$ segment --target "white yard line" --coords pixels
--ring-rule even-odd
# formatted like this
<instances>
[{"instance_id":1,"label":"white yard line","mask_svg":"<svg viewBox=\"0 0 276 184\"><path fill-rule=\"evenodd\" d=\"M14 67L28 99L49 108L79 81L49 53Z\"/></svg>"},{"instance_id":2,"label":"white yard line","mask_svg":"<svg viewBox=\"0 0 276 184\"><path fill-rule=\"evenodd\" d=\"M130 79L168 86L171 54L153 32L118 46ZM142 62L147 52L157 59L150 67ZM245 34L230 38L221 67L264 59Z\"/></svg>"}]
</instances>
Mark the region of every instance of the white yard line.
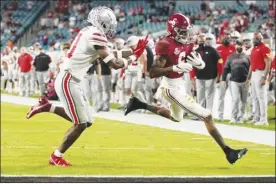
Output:
<instances>
[{"instance_id":1,"label":"white yard line","mask_svg":"<svg viewBox=\"0 0 276 184\"><path fill-rule=\"evenodd\" d=\"M122 178L120 177L126 178L130 178L134 177L145 178L183 178L183 179L188 178L241 178L248 177L252 178L267 177L274 177L274 175L225 175L217 176L219 175L207 176L185 176L181 175L179 176L161 175L143 176L145 175L11 175L1 174L1 177L53 177L60 178L64 177L73 178L84 178L88 177L99 178Z\"/></svg>"},{"instance_id":2,"label":"white yard line","mask_svg":"<svg viewBox=\"0 0 276 184\"><path fill-rule=\"evenodd\" d=\"M209 135L207 131L203 122L196 121L190 120L186 120L186 119L179 123L172 122L164 118L154 115L150 114L132 113L127 116L124 116L122 111L114 110L109 111L111 112L107 112L95 113L92 109L90 113L93 113L94 117L105 118L105 119L116 120L130 123L135 124L144 125L172 130L193 133L205 135ZM220 131L223 137L234 140L243 141L272 146L275 146L275 131L257 129L244 127L227 125L221 124L215 124ZM33 105L37 103L37 99L1 94L1 102L8 102L16 104L27 105ZM58 102L53 102L57 105L61 104Z\"/></svg>"},{"instance_id":3,"label":"white yard line","mask_svg":"<svg viewBox=\"0 0 276 184\"><path fill-rule=\"evenodd\" d=\"M174 147L170 148L156 147L98 147L80 146L73 146L69 149L78 149L97 150L138 150L143 151L143 150L147 151L160 150L166 150L177 151L175 150L184 151L217 151L217 149L209 148L204 148L186 147ZM1 146L1 149L39 149L56 148L56 146ZM269 151L265 153L274 153L270 151L275 151L275 149L273 148L250 148L251 151Z\"/></svg>"}]
</instances>

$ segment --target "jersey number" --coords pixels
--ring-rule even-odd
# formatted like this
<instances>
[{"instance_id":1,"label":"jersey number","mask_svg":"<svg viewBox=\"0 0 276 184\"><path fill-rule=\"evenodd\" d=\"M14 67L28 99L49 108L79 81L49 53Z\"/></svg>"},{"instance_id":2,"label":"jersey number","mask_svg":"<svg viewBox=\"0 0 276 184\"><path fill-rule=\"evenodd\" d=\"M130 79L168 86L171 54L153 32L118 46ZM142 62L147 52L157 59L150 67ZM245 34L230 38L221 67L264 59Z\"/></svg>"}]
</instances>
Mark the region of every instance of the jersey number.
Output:
<instances>
[{"instance_id":1,"label":"jersey number","mask_svg":"<svg viewBox=\"0 0 276 184\"><path fill-rule=\"evenodd\" d=\"M71 58L77 46L77 45L79 42L82 35L82 33L80 33L80 35L79 33L75 42L74 42L72 47L71 48L70 52L68 54L68 58Z\"/></svg>"},{"instance_id":2,"label":"jersey number","mask_svg":"<svg viewBox=\"0 0 276 184\"><path fill-rule=\"evenodd\" d=\"M184 62L184 59L186 55L185 51L184 51L180 53L178 57L178 63Z\"/></svg>"}]
</instances>

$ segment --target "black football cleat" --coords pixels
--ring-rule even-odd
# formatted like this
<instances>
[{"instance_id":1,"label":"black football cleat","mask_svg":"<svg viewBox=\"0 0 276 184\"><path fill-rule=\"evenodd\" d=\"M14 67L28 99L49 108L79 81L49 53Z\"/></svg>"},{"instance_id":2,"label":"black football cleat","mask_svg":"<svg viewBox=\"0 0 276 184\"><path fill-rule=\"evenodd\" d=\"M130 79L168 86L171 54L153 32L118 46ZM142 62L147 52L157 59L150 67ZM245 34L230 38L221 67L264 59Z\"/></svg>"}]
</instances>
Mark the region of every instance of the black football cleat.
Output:
<instances>
[{"instance_id":1,"label":"black football cleat","mask_svg":"<svg viewBox=\"0 0 276 184\"><path fill-rule=\"evenodd\" d=\"M238 159L240 159L247 153L248 149L246 148L242 149L238 149L238 150L231 149L226 155L226 157L228 161L230 164L234 164Z\"/></svg>"},{"instance_id":2,"label":"black football cleat","mask_svg":"<svg viewBox=\"0 0 276 184\"><path fill-rule=\"evenodd\" d=\"M127 105L126 104L125 112L125 116L129 113L136 110L141 109L145 109L144 107L147 105L134 96L132 96L129 101Z\"/></svg>"}]
</instances>

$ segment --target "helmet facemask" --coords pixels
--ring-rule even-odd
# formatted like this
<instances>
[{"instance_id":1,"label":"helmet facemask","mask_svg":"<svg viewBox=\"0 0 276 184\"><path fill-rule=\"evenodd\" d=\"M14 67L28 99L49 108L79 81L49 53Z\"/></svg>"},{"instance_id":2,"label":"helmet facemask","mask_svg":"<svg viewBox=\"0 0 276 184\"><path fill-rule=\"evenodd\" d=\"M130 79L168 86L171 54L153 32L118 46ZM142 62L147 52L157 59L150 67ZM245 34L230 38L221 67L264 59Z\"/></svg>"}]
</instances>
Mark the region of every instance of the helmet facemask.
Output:
<instances>
[{"instance_id":1,"label":"helmet facemask","mask_svg":"<svg viewBox=\"0 0 276 184\"><path fill-rule=\"evenodd\" d=\"M189 41L190 31L191 29L190 28L186 29L182 29L175 27L174 30L176 34L175 39L177 41L184 44L188 42Z\"/></svg>"},{"instance_id":2,"label":"helmet facemask","mask_svg":"<svg viewBox=\"0 0 276 184\"><path fill-rule=\"evenodd\" d=\"M91 23L92 25L96 27L108 37L112 37L115 35L117 24L116 17L112 10L106 7L96 7L91 10L88 16L88 17L87 21Z\"/></svg>"}]
</instances>

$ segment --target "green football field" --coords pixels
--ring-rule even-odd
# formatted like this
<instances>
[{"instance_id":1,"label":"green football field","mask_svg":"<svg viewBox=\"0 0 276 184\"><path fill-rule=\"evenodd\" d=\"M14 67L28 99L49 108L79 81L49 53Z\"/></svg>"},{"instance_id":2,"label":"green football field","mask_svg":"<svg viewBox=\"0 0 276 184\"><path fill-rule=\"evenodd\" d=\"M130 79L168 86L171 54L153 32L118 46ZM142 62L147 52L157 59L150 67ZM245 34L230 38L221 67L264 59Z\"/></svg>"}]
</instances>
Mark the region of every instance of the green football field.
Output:
<instances>
[{"instance_id":1,"label":"green football field","mask_svg":"<svg viewBox=\"0 0 276 184\"><path fill-rule=\"evenodd\" d=\"M210 137L206 136L139 125L122 122L96 118L93 126L85 131L83 134L66 154L65 158L73 164L73 167L64 168L62 167L55 167L48 165L48 159L53 150L58 146L62 139L65 132L72 124L55 115L47 113L40 114L27 121L25 117L29 107L1 102L1 174L34 175L140 175L190 175L197 176L208 175L275 175L275 147L266 146L252 143L227 140L228 144L235 148L240 148L247 147L249 150L247 154L234 165L230 165L225 158L224 154Z\"/></svg>"}]
</instances>

